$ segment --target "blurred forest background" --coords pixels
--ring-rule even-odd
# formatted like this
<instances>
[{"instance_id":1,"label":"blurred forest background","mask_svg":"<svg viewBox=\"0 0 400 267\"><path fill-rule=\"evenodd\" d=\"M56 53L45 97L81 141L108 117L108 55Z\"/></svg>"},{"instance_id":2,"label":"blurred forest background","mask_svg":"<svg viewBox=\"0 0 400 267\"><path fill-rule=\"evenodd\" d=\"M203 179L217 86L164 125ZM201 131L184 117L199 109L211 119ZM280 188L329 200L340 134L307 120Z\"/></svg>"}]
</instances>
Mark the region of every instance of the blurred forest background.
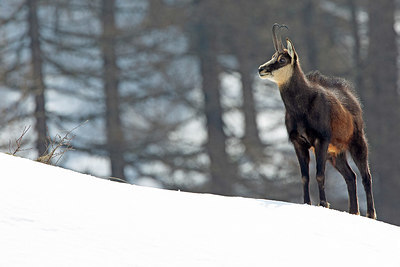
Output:
<instances>
[{"instance_id":1,"label":"blurred forest background","mask_svg":"<svg viewBox=\"0 0 400 267\"><path fill-rule=\"evenodd\" d=\"M58 164L64 167L104 177L117 177L130 183L155 186L170 189L302 202L301 178L293 149L289 143L284 125L284 109L276 86L257 77L257 67L268 60L274 52L271 36L271 26L276 22L290 26L284 33L292 39L305 72L316 69L327 75L341 76L353 82L363 105L370 148L370 163L373 177L378 219L400 225L400 102L398 84L399 64L400 2L393 0L306 0L302 1L218 0L1 0L0 5L0 149L4 152L15 151L16 141L25 130L18 155L33 159L48 154L49 144L60 144L61 151L71 145L74 149L65 153ZM347 191L344 179L328 167L327 182L327 196L333 208L347 211ZM366 214L362 185L358 179L362 213ZM311 182L313 201L317 199L316 184Z\"/></svg>"}]
</instances>

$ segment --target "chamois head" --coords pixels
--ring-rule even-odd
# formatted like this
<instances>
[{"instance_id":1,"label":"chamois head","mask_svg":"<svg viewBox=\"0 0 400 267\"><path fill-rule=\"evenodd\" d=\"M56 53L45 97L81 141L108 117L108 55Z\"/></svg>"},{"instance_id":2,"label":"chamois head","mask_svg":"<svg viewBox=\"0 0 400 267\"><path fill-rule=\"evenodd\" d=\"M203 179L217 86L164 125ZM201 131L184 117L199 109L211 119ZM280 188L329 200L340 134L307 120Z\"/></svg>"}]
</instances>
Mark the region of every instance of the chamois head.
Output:
<instances>
[{"instance_id":1,"label":"chamois head","mask_svg":"<svg viewBox=\"0 0 400 267\"><path fill-rule=\"evenodd\" d=\"M275 49L275 53L273 54L272 59L267 62L259 67L258 71L259 75L262 79L267 79L271 80L275 82L279 85L284 84L289 81L293 73L293 69L297 61L298 57L296 53L293 45L291 41L287 38L287 48L284 48L280 35L278 38L276 30L280 30L282 27L287 28L287 26L275 23L272 29L273 37L273 41Z\"/></svg>"}]
</instances>

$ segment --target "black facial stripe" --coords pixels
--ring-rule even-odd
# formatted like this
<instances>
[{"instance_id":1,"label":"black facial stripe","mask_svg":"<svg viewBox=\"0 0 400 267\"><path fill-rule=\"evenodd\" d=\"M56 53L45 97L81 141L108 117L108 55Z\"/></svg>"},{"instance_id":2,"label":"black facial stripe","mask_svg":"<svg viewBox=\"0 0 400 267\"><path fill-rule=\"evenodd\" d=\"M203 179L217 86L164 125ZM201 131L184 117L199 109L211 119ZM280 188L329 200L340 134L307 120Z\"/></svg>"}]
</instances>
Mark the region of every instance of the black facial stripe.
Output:
<instances>
[{"instance_id":1,"label":"black facial stripe","mask_svg":"<svg viewBox=\"0 0 400 267\"><path fill-rule=\"evenodd\" d=\"M269 68L271 71L276 70L285 66L289 64L290 64L290 57L289 57L285 55L280 55L275 61L274 63L270 64ZM284 63L279 62L279 61L281 57L285 57L285 59L286 59Z\"/></svg>"},{"instance_id":2,"label":"black facial stripe","mask_svg":"<svg viewBox=\"0 0 400 267\"><path fill-rule=\"evenodd\" d=\"M290 64L291 62L291 58L286 50L284 52L280 53L277 52L273 54L271 60L264 64L263 66L264 66L262 70L264 72L272 72L285 66ZM282 57L285 58L285 62L279 62L279 61Z\"/></svg>"}]
</instances>

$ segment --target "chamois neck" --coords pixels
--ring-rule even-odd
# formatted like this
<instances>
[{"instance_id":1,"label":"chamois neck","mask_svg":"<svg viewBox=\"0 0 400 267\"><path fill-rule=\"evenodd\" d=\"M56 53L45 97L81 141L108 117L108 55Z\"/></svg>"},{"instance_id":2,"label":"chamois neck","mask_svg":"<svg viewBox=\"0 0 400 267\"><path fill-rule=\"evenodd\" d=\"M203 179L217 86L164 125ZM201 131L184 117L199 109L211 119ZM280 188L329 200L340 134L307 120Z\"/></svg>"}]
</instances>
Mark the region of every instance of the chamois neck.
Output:
<instances>
[{"instance_id":1,"label":"chamois neck","mask_svg":"<svg viewBox=\"0 0 400 267\"><path fill-rule=\"evenodd\" d=\"M280 91L293 90L299 91L296 89L299 88L308 88L308 82L306 77L299 63L297 62L296 62L293 68L293 73L291 77L287 82L282 84L278 84Z\"/></svg>"},{"instance_id":2,"label":"chamois neck","mask_svg":"<svg viewBox=\"0 0 400 267\"><path fill-rule=\"evenodd\" d=\"M293 69L293 74L287 83L280 85L279 86L280 93L286 109L290 113L303 114L307 113L308 108L306 103L309 103L311 99L315 93L309 83L307 79L302 70L298 64L296 64Z\"/></svg>"}]
</instances>

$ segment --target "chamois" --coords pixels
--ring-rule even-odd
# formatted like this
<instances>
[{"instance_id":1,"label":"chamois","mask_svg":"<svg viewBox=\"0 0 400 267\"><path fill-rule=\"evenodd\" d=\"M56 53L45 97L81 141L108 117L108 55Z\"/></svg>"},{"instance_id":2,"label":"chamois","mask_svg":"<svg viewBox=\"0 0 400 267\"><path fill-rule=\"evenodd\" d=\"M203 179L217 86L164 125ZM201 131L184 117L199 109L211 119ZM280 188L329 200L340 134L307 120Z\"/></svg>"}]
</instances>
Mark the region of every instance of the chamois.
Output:
<instances>
[{"instance_id":1,"label":"chamois","mask_svg":"<svg viewBox=\"0 0 400 267\"><path fill-rule=\"evenodd\" d=\"M314 152L316 160L316 178L319 190L320 205L329 208L329 204L326 199L325 192L325 164L328 159L345 179L347 185L349 198L349 214L360 214L356 186L356 176L347 161L347 151L349 151L362 176L362 182L366 193L367 205L367 212L365 216L376 219L372 189L372 180L368 163L368 148L363 123L361 106L353 91L352 86L344 79L324 76L318 71L314 71L306 75L303 72L299 62L299 58L291 41L287 38L287 49L283 46L280 35L278 39L276 30L287 26L274 24L272 29L275 52L270 60L258 68L260 78L271 80L277 84L286 110L285 123L290 140L294 147L299 162L302 179L304 203L311 204L309 192L309 163L310 159L309 150Z\"/></svg>"}]
</instances>

